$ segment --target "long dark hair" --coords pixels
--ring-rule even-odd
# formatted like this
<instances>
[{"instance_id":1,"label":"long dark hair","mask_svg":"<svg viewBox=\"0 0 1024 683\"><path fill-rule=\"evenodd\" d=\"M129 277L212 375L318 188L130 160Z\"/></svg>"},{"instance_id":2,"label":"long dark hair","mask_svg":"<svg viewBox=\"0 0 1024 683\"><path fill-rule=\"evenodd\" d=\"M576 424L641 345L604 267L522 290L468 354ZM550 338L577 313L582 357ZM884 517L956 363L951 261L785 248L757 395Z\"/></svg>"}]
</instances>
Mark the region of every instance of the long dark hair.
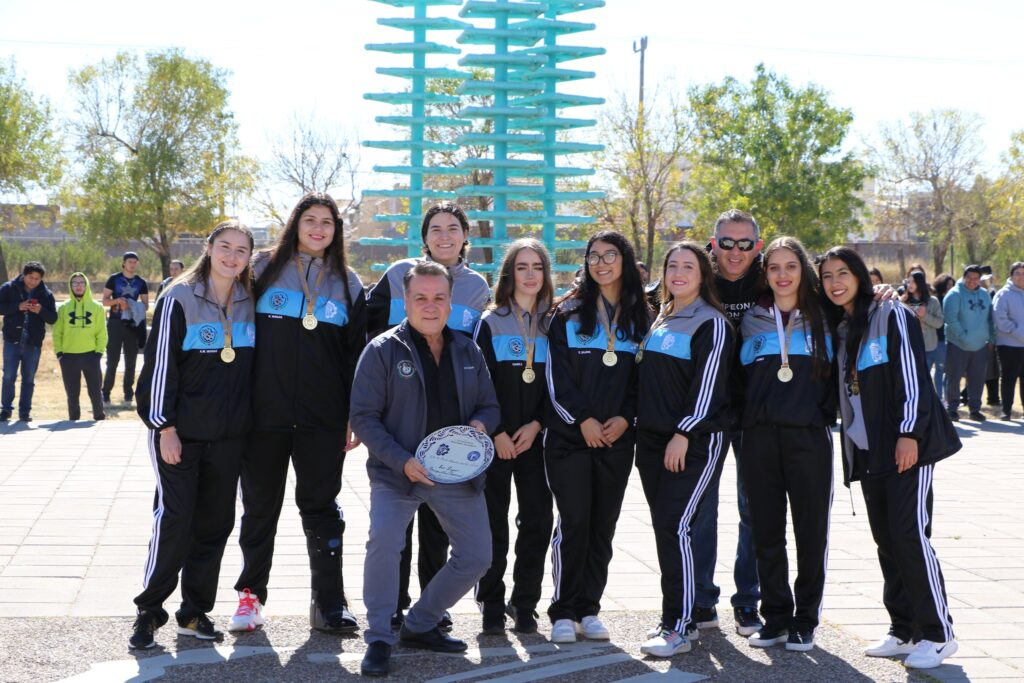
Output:
<instances>
[{"instance_id":1,"label":"long dark hair","mask_svg":"<svg viewBox=\"0 0 1024 683\"><path fill-rule=\"evenodd\" d=\"M547 308L541 309L551 305L554 293L551 271L551 260L548 252L542 243L533 238L521 238L512 243L505 253L500 265L498 279L494 289L494 302L491 309L511 308L515 290L515 262L519 253L525 249L534 251L540 258L544 271L542 284L537 296L538 316L544 316L547 312Z\"/></svg>"},{"instance_id":2,"label":"long dark hair","mask_svg":"<svg viewBox=\"0 0 1024 683\"><path fill-rule=\"evenodd\" d=\"M644 294L642 280L636 265L635 252L629 240L617 231L601 231L590 237L586 246L584 259L588 256L594 243L600 241L610 244L618 249L622 262L621 287L619 302L618 328L616 333L619 339L641 342L649 327L651 311ZM592 277L584 261L582 277L574 288L562 297L557 303L578 299L580 305L572 311L561 308L556 308L556 313L567 317L574 312L579 316L580 332L585 335L593 335L597 322L597 308L600 289Z\"/></svg>"},{"instance_id":3,"label":"long dark hair","mask_svg":"<svg viewBox=\"0 0 1024 683\"><path fill-rule=\"evenodd\" d=\"M762 280L765 291L770 291L767 278L770 257L778 250L785 249L795 254L801 266L801 276L797 294L797 307L806 322L810 324L813 346L812 365L814 378L827 377L830 373L830 362L826 345L825 324L821 304L821 292L818 275L815 271L805 248L798 239L788 236L781 236L772 241L765 250L763 263Z\"/></svg>"},{"instance_id":4,"label":"long dark hair","mask_svg":"<svg viewBox=\"0 0 1024 683\"><path fill-rule=\"evenodd\" d=\"M422 252L428 256L432 256L426 242L426 237L430 222L436 215L443 213L452 214L459 222L463 231L464 240L459 253L460 258L465 259L469 246L470 223L466 213L459 205L446 201L433 204L425 213L421 223L421 239L423 243Z\"/></svg>"},{"instance_id":5,"label":"long dark hair","mask_svg":"<svg viewBox=\"0 0 1024 683\"><path fill-rule=\"evenodd\" d=\"M955 286L956 280L948 273L940 273L934 280L932 284L933 289L937 298L941 301L952 287Z\"/></svg>"},{"instance_id":6,"label":"long dark hair","mask_svg":"<svg viewBox=\"0 0 1024 683\"><path fill-rule=\"evenodd\" d=\"M838 246L827 251L821 258L818 265L819 275L825 263L829 260L838 260L844 263L857 281L857 290L854 300L853 312L849 315L846 342L847 368L843 369L846 381L851 379L852 370L856 365L861 341L868 328L868 318L870 307L874 299L874 290L870 280L869 270L858 252L848 247ZM837 329L846 314L845 309L831 302L826 296L822 295L821 300L833 334L837 334Z\"/></svg>"},{"instance_id":7,"label":"long dark hair","mask_svg":"<svg viewBox=\"0 0 1024 683\"><path fill-rule=\"evenodd\" d=\"M672 313L673 298L668 289L666 272L671 257L676 251L687 250L694 254L698 262L701 280L698 295L706 303L725 315L714 285L714 272L711 259L705 248L697 242L689 240L684 240L674 244L669 248L664 257L661 272L661 282L659 294L660 301L664 302L668 313Z\"/></svg>"},{"instance_id":8,"label":"long dark hair","mask_svg":"<svg viewBox=\"0 0 1024 683\"><path fill-rule=\"evenodd\" d=\"M930 290L924 272L919 270L914 270L908 274L908 281L912 280L915 285L916 293L912 295L909 291L909 287L906 292L907 300L912 296L919 302L927 304L931 296Z\"/></svg>"},{"instance_id":9,"label":"long dark hair","mask_svg":"<svg viewBox=\"0 0 1024 683\"><path fill-rule=\"evenodd\" d=\"M254 238L250 229L244 224L237 220L232 219L220 223L215 227L206 240L207 247L196 261L163 289L161 293L169 291L173 285L182 282L193 284L200 282L208 283L211 269L211 262L210 249L218 236L225 231L232 230L242 233L248 240L250 252L254 249ZM237 279L251 297L252 295L252 277L251 262L247 262Z\"/></svg>"},{"instance_id":10,"label":"long dark hair","mask_svg":"<svg viewBox=\"0 0 1024 683\"><path fill-rule=\"evenodd\" d=\"M311 192L303 196L293 209L276 245L270 249L270 260L266 268L256 281L256 290L257 296L261 295L276 279L284 268L292 262L298 250L298 227L301 216L313 206L324 206L330 211L335 227L335 233L331 242L325 249L324 264L343 281L347 302L351 306L352 299L349 286L343 235L344 224L335 200L327 193Z\"/></svg>"}]
</instances>

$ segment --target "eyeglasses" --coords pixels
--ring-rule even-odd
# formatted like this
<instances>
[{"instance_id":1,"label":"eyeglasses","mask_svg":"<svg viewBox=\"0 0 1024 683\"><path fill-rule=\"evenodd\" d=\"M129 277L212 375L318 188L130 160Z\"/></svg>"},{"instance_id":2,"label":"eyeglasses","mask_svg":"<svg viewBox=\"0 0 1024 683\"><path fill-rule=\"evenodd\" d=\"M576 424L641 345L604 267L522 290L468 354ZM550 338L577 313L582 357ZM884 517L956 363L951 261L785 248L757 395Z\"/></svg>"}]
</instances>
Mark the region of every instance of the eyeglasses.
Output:
<instances>
[{"instance_id":1,"label":"eyeglasses","mask_svg":"<svg viewBox=\"0 0 1024 683\"><path fill-rule=\"evenodd\" d=\"M615 251L608 251L602 254L598 254L595 252L588 253L586 257L586 261L589 265L594 266L601 262L602 262L608 265L614 264L620 254Z\"/></svg>"},{"instance_id":2,"label":"eyeglasses","mask_svg":"<svg viewBox=\"0 0 1024 683\"><path fill-rule=\"evenodd\" d=\"M739 250L746 252L750 251L755 247L756 243L754 240L747 238L737 240L730 238L717 238L717 245L724 250L731 250L734 248L739 248Z\"/></svg>"}]
</instances>

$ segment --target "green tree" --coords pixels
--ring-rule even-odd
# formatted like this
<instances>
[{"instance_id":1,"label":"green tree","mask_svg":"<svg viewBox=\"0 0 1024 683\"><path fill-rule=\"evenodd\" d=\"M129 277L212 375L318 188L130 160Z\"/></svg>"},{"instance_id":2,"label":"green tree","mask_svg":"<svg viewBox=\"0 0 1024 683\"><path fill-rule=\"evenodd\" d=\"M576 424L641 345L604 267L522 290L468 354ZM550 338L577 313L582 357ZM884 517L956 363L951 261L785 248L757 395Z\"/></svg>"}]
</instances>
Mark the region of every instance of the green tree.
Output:
<instances>
[{"instance_id":1,"label":"green tree","mask_svg":"<svg viewBox=\"0 0 1024 683\"><path fill-rule=\"evenodd\" d=\"M981 153L980 122L976 116L958 110L946 109L911 113L909 122L881 126L879 144L871 149L871 157L878 178L880 194L887 199L889 220L901 221L911 228L911 236L931 242L935 272L943 272L947 254L957 239L964 224L963 213L957 211L975 179Z\"/></svg>"},{"instance_id":2,"label":"green tree","mask_svg":"<svg viewBox=\"0 0 1024 683\"><path fill-rule=\"evenodd\" d=\"M23 195L33 189L44 189L54 186L59 180L61 168L60 141L50 125L51 109L46 99L34 97L23 80L18 76L15 61L0 62L0 195ZM28 216L14 205L0 212L0 233L20 227ZM6 281L8 273L1 240L0 243L0 278Z\"/></svg>"},{"instance_id":3,"label":"green tree","mask_svg":"<svg viewBox=\"0 0 1024 683\"><path fill-rule=\"evenodd\" d=\"M226 213L226 203L252 191L255 163L237 153L237 127L228 108L227 73L204 60L187 58L179 49L149 54L142 62L126 52L70 74L70 85L76 100L76 116L71 123L81 170L64 194L64 204L71 209L67 221L70 227L88 238L101 242L138 240L160 258L164 274L168 275L173 245L182 234L201 234Z\"/></svg>"},{"instance_id":4,"label":"green tree","mask_svg":"<svg viewBox=\"0 0 1024 683\"><path fill-rule=\"evenodd\" d=\"M865 168L852 154L841 152L854 116L850 110L831 105L827 92L812 84L798 89L759 64L749 85L728 77L720 83L691 88L689 95L695 149L691 182L695 193L692 205L699 225L710 226L721 211L734 206L754 212L767 237L778 233L799 237L809 249L821 250L844 240L850 232L859 229L857 214L863 203L857 195L867 177Z\"/></svg>"}]
</instances>

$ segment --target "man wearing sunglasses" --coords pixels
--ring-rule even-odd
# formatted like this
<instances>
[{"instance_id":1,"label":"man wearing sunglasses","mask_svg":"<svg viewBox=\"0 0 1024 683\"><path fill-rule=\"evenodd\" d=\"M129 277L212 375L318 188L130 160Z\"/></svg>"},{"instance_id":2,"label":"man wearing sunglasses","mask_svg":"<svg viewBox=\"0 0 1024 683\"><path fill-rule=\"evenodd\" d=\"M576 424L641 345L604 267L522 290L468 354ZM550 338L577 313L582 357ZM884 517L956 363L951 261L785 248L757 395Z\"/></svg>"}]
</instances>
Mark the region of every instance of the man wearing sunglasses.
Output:
<instances>
[{"instance_id":1,"label":"man wearing sunglasses","mask_svg":"<svg viewBox=\"0 0 1024 683\"><path fill-rule=\"evenodd\" d=\"M715 288L725 311L737 329L745 311L755 303L762 269L760 229L751 213L731 208L718 217L709 247L716 271ZM716 606L721 590L714 582L714 570L717 558L718 489L725 457L720 461L693 522L693 540L696 595L692 617L698 628L713 628L719 626ZM731 598L737 633L748 637L763 626L758 616L760 593L747 499L741 480L737 476L737 497L740 519L734 573L736 592ZM744 401L744 384L735 371L742 366L736 361L729 386L734 423L727 435L737 462L740 456L741 431L738 422Z\"/></svg>"}]
</instances>

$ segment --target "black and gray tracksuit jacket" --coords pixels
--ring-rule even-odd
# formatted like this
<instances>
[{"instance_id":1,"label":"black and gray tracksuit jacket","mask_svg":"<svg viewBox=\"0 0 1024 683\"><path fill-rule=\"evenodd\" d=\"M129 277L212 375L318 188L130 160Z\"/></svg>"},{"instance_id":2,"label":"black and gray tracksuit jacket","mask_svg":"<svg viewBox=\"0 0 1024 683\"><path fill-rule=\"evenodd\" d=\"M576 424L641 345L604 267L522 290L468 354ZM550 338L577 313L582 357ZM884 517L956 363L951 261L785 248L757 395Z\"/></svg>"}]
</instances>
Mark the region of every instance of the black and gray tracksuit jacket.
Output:
<instances>
[{"instance_id":1,"label":"black and gray tracksuit jacket","mask_svg":"<svg viewBox=\"0 0 1024 683\"><path fill-rule=\"evenodd\" d=\"M232 345L237 355L232 363L223 362L220 353L225 344L224 326L216 297L203 281L193 284L181 282L164 291L158 301L154 315L150 340L145 347L144 365L138 382L136 397L138 414L149 428L155 430L173 426L182 440L214 441L246 434L252 428L251 393L256 337L253 300L243 286L236 282L232 295Z\"/></svg>"},{"instance_id":2,"label":"black and gray tracksuit jacket","mask_svg":"<svg viewBox=\"0 0 1024 683\"><path fill-rule=\"evenodd\" d=\"M930 465L959 451L963 445L936 392L924 362L925 352L921 327L914 312L897 301L872 302L869 312L868 328L860 344L856 362L859 395L855 398L847 381L845 344L847 324L845 320L840 324L837 336L840 383L838 393L844 419L842 444L845 483L864 478L882 476L896 472L895 452L897 438L908 437L918 441L918 466ZM859 423L867 440L866 455L855 459L855 446L847 432L855 404L863 411Z\"/></svg>"},{"instance_id":3,"label":"black and gray tracksuit jacket","mask_svg":"<svg viewBox=\"0 0 1024 683\"><path fill-rule=\"evenodd\" d=\"M637 429L662 435L678 433L694 442L703 437L726 428L729 422L727 388L732 361L734 332L731 324L722 313L698 298L694 303L664 319L650 334L645 343L639 370L639 392L636 425Z\"/></svg>"},{"instance_id":4,"label":"black and gray tracksuit jacket","mask_svg":"<svg viewBox=\"0 0 1024 683\"><path fill-rule=\"evenodd\" d=\"M401 322L406 316L403 282L404 275L420 260L432 260L426 256L421 259L411 258L398 261L389 266L375 286L370 291L368 301L368 330L370 339ZM448 323L449 328L469 336L473 334L477 323L490 300L490 289L484 277L461 262L447 268L453 277L452 308Z\"/></svg>"},{"instance_id":5,"label":"black and gray tracksuit jacket","mask_svg":"<svg viewBox=\"0 0 1024 683\"><path fill-rule=\"evenodd\" d=\"M419 355L409 334L407 321L402 321L399 325L376 337L365 348L359 360L353 385L350 420L353 431L368 448L367 469L371 481L383 483L403 492L411 491L414 484L404 475L404 465L414 455L420 442L426 437L427 421L426 389ZM459 409L463 425L478 419L491 434L500 422L500 409L486 363L478 347L468 336L455 334L448 343L458 394ZM471 481L478 491L483 488L485 477L483 472Z\"/></svg>"},{"instance_id":6,"label":"black and gray tracksuit jacket","mask_svg":"<svg viewBox=\"0 0 1024 683\"><path fill-rule=\"evenodd\" d=\"M256 327L257 347L253 393L253 412L258 429L265 431L290 431L295 430L344 432L349 410L349 394L356 363L365 344L366 322L366 307L362 284L354 271L348 269L347 282L332 271L324 275L314 311L318 324L314 330L306 330L302 325L307 302L294 261L285 264L277 278L260 293L256 306ZM303 271L311 295L324 260L300 254ZM254 277L258 278L268 265L270 254L263 251L253 259Z\"/></svg>"}]
</instances>

